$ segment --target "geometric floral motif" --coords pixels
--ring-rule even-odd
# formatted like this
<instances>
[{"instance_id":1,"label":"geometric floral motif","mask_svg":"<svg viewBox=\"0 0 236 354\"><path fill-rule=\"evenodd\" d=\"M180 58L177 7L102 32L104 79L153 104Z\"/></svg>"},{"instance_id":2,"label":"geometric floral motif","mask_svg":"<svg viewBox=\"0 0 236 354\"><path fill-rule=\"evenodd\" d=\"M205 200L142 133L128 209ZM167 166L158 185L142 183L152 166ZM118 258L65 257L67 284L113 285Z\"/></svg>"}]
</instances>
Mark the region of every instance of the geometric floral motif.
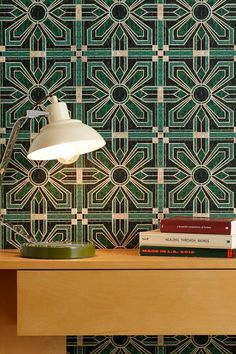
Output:
<instances>
[{"instance_id":1,"label":"geometric floral motif","mask_svg":"<svg viewBox=\"0 0 236 354\"><path fill-rule=\"evenodd\" d=\"M96 174L98 183L87 193L88 202L87 203L88 208L98 207L102 208L106 208L108 202L111 203L114 198L122 199L126 197L136 209L148 207L152 206L152 192L149 188L149 185L145 186L145 180L148 176L145 172L146 166L152 158L151 145L138 144L123 158L119 159L119 157L110 153L106 147L101 152L97 152L92 160L94 166L98 168Z\"/></svg>"},{"instance_id":2,"label":"geometric floral motif","mask_svg":"<svg viewBox=\"0 0 236 354\"><path fill-rule=\"evenodd\" d=\"M224 209L233 210L234 203L232 185L235 185L236 181L235 176L236 170L233 163L234 156L233 145L230 143L216 143L211 146L211 150L206 153L193 154L193 149L188 148L185 143L173 144L168 145L169 150L168 157L171 162L173 167L165 170L169 177L168 183L170 187L168 191L169 199L168 203L170 208L179 208L208 214L217 210Z\"/></svg>"},{"instance_id":3,"label":"geometric floral motif","mask_svg":"<svg viewBox=\"0 0 236 354\"><path fill-rule=\"evenodd\" d=\"M129 354L150 354L157 353L155 348L157 341L157 336L150 337L144 336L110 336L112 337L104 336L98 336L94 337L88 336L83 337L83 353L88 354L109 354L107 353L122 354L124 353ZM79 343L73 338L68 337L68 346L69 354L80 354L76 351L73 349L77 349L76 342Z\"/></svg>"},{"instance_id":4,"label":"geometric floral motif","mask_svg":"<svg viewBox=\"0 0 236 354\"><path fill-rule=\"evenodd\" d=\"M234 354L236 345L235 336L218 336L196 335L194 336L114 336L110 337L106 336L99 336L93 337L85 336L82 343L80 336L79 338L72 337L68 337L68 354L77 354L82 353L79 351L81 347L77 346L79 341L83 344L83 354L101 354L99 353L108 354L108 353L119 354L167 354Z\"/></svg>"},{"instance_id":5,"label":"geometric floral motif","mask_svg":"<svg viewBox=\"0 0 236 354\"><path fill-rule=\"evenodd\" d=\"M72 233L71 226L65 219L55 225L55 216L59 213L71 213L71 207L74 203L74 199L73 195L74 189L73 185L65 185L66 175L59 163L55 161L44 161L40 162L34 161L29 161L26 157L27 152L21 144L16 144L14 150L13 155L14 159L12 159L7 170L4 181L4 187L5 194L2 200L2 209L4 212L6 220L13 221L15 226L19 228L24 228L24 233L29 232L37 241L62 240L70 240ZM22 238L10 230L6 229L8 242L17 247L22 242Z\"/></svg>"},{"instance_id":6,"label":"geometric floral motif","mask_svg":"<svg viewBox=\"0 0 236 354\"><path fill-rule=\"evenodd\" d=\"M31 70L29 72L29 61L17 61L6 63L3 72L5 76L4 81L4 85L2 88L3 97L6 98L4 106L8 127L12 126L13 123L17 117L25 114L26 110L31 108L32 105L44 96L54 92L59 92L59 97L67 96L69 89L64 86L72 83L70 77L73 64L67 61L63 62L49 60L45 60L41 65L31 66Z\"/></svg>"},{"instance_id":7,"label":"geometric floral motif","mask_svg":"<svg viewBox=\"0 0 236 354\"><path fill-rule=\"evenodd\" d=\"M116 149L116 145L110 148L106 147L102 150L88 156L93 168L85 168L83 182L85 186L85 203L88 208L88 215L98 212L100 216L98 220L89 220L86 234L88 239L95 241L98 247L133 247L137 245L138 237L138 231L144 228L146 223L140 224L139 219L141 216L148 215L153 208L155 197L156 180L153 176L154 171L152 167L153 159L153 153L151 144L139 143L133 145L129 144L129 151L124 155L120 149ZM112 223L108 226L111 219Z\"/></svg>"},{"instance_id":8,"label":"geometric floral motif","mask_svg":"<svg viewBox=\"0 0 236 354\"><path fill-rule=\"evenodd\" d=\"M65 46L71 45L71 38L73 38L73 33L70 28L73 24L75 9L73 2L66 0L53 1L47 0L40 0L36 2L29 0L12 0L11 2L3 0L0 15L0 19L4 20L3 26L6 26L5 33L6 42L4 44L10 47L29 47L33 41L38 44L38 50L44 49L44 46L51 47ZM7 8L7 13L3 10Z\"/></svg>"},{"instance_id":9,"label":"geometric floral motif","mask_svg":"<svg viewBox=\"0 0 236 354\"><path fill-rule=\"evenodd\" d=\"M150 45L154 36L155 24L154 17L155 19L156 6L154 5L157 1L149 0L148 2L143 0L129 0L113 2L112 0L102 1L97 0L93 1L90 0L85 2L83 6L83 17L84 21L87 21L84 41L89 46L102 46L106 47L110 42L111 38L116 34L120 37L125 36L130 40L130 47L135 46L144 46Z\"/></svg>"},{"instance_id":10,"label":"geometric floral motif","mask_svg":"<svg viewBox=\"0 0 236 354\"><path fill-rule=\"evenodd\" d=\"M185 353L194 354L226 354L231 354L235 353L235 346L236 344L235 340L235 336L210 336L204 335L200 336L198 335L196 336L164 336L164 342L165 354L181 354Z\"/></svg>"},{"instance_id":11,"label":"geometric floral motif","mask_svg":"<svg viewBox=\"0 0 236 354\"><path fill-rule=\"evenodd\" d=\"M88 63L86 68L84 68L87 74L86 82L87 86L83 88L84 103L92 103L92 107L86 106L86 111L88 122L98 127L105 127L115 114L120 111L126 115L135 126L139 127L152 126L152 112L148 105L143 97L143 90L148 82L149 83L152 78L152 64L147 62L137 63L129 65L129 70L121 70L118 72L112 72L111 67L103 62L96 62L94 63Z\"/></svg>"},{"instance_id":12,"label":"geometric floral motif","mask_svg":"<svg viewBox=\"0 0 236 354\"><path fill-rule=\"evenodd\" d=\"M206 1L184 0L176 0L174 4L173 1L167 0L164 6L164 10L166 14L165 19L168 21L172 21L173 25L169 28L169 45L190 46L193 39L196 35L202 33L201 35L205 34L211 39L213 46L232 45L234 44L234 27L230 24L228 22L236 19L234 5L232 1L230 5L227 0L210 0Z\"/></svg>"},{"instance_id":13,"label":"geometric floral motif","mask_svg":"<svg viewBox=\"0 0 236 354\"><path fill-rule=\"evenodd\" d=\"M234 77L234 63L230 62L218 62L207 70L202 77L194 72L193 68L185 62L169 62L168 74L170 79L177 85L173 87L166 86L166 95L170 89L171 91L168 96L170 103L172 99L175 103L174 107L168 110L168 119L169 127L180 127L184 128L189 122L193 125L197 116L200 114L209 120L212 128L221 127L221 128L232 127L234 123L233 116L233 110L229 104L235 103L235 97L232 84L232 81ZM164 101L168 102L168 98Z\"/></svg>"},{"instance_id":14,"label":"geometric floral motif","mask_svg":"<svg viewBox=\"0 0 236 354\"><path fill-rule=\"evenodd\" d=\"M38 200L38 201L43 199L48 205L49 210L64 208L69 208L71 205L71 196L68 190L67 191L61 182L63 179L63 175L60 164L54 161L44 161L40 162L36 161L29 161L26 157L26 152L23 147L16 144L14 151L14 159L11 160L11 165L7 171L6 182L11 188L6 194L6 198L9 209L24 209L31 199L32 198Z\"/></svg>"}]
</instances>

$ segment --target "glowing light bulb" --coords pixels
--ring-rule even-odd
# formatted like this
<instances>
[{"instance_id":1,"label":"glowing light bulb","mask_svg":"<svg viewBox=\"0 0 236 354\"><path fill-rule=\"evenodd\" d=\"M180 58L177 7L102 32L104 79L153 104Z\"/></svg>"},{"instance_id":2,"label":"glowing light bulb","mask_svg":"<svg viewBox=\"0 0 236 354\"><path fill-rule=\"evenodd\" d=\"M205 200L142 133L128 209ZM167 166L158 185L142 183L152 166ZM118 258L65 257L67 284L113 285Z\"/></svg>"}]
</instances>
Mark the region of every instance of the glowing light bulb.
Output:
<instances>
[{"instance_id":1,"label":"glowing light bulb","mask_svg":"<svg viewBox=\"0 0 236 354\"><path fill-rule=\"evenodd\" d=\"M73 148L74 147L69 144L60 144L60 147L57 147L57 151L58 155L57 160L63 164L71 164L75 162L79 157L79 154L76 154Z\"/></svg>"},{"instance_id":2,"label":"glowing light bulb","mask_svg":"<svg viewBox=\"0 0 236 354\"><path fill-rule=\"evenodd\" d=\"M75 162L79 157L81 155L75 155L69 158L65 158L61 157L62 158L57 158L58 161L63 164L71 164Z\"/></svg>"}]
</instances>

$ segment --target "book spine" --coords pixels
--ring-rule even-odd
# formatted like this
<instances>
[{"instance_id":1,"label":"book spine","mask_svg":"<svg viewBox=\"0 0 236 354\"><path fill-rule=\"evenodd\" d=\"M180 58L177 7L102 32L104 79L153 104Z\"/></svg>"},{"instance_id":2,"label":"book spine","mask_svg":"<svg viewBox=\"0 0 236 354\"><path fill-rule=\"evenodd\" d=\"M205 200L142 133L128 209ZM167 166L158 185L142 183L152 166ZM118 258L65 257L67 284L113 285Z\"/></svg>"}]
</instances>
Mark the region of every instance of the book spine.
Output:
<instances>
[{"instance_id":1,"label":"book spine","mask_svg":"<svg viewBox=\"0 0 236 354\"><path fill-rule=\"evenodd\" d=\"M200 234L194 235L196 234L160 233L160 232L149 234L146 231L146 234L140 234L139 242L140 246L160 246L181 247L185 247L208 248L222 248L226 249L235 248L236 239L229 235L214 235Z\"/></svg>"},{"instance_id":2,"label":"book spine","mask_svg":"<svg viewBox=\"0 0 236 354\"><path fill-rule=\"evenodd\" d=\"M228 221L200 220L192 219L188 220L183 220L175 218L166 219L162 219L160 223L160 228L161 232L174 232L191 233L214 234L220 234L231 235L231 223L232 222Z\"/></svg>"},{"instance_id":3,"label":"book spine","mask_svg":"<svg viewBox=\"0 0 236 354\"><path fill-rule=\"evenodd\" d=\"M172 257L170 256L181 257L204 257L225 258L235 258L236 254L236 250L234 249L214 249L198 248L174 247L154 246L140 246L140 255L143 256L165 256Z\"/></svg>"}]
</instances>

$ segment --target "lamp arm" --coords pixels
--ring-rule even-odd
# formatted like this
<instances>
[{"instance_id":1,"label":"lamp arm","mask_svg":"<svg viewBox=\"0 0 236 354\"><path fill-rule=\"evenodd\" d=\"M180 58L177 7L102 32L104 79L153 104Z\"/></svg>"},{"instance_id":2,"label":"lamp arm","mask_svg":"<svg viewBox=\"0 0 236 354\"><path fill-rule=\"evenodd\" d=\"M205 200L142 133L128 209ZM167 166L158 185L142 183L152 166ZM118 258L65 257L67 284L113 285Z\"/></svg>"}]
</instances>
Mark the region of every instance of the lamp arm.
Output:
<instances>
[{"instance_id":1,"label":"lamp arm","mask_svg":"<svg viewBox=\"0 0 236 354\"><path fill-rule=\"evenodd\" d=\"M6 169L10 160L19 131L24 124L28 119L33 119L37 117L43 116L47 116L50 114L47 112L40 111L34 110L28 110L26 116L24 117L19 118L15 123L12 129L12 131L4 152L3 155L0 165L0 184L2 184L3 179L5 175ZM25 233L21 231L17 231L17 229L10 223L4 220L4 216L0 215L0 223L6 226L17 234L21 236L27 240L29 242L35 242L35 240L32 236Z\"/></svg>"},{"instance_id":2,"label":"lamp arm","mask_svg":"<svg viewBox=\"0 0 236 354\"><path fill-rule=\"evenodd\" d=\"M11 157L18 134L19 131L24 124L27 120L36 118L40 116L48 116L49 114L50 113L41 111L33 110L27 110L27 115L24 117L19 118L15 123L12 129L12 131L6 147L0 164L0 183L1 183L4 177L6 170L7 167Z\"/></svg>"},{"instance_id":3,"label":"lamp arm","mask_svg":"<svg viewBox=\"0 0 236 354\"><path fill-rule=\"evenodd\" d=\"M17 137L19 131L24 124L28 117L20 117L15 123L11 132L11 134L4 152L0 165L0 181L1 183L5 175L6 169L10 160L12 153Z\"/></svg>"},{"instance_id":4,"label":"lamp arm","mask_svg":"<svg viewBox=\"0 0 236 354\"><path fill-rule=\"evenodd\" d=\"M12 230L15 233L26 239L29 242L35 242L35 240L33 236L23 231L19 231L17 230L17 226L14 226L10 223L3 219L5 218L1 215L0 218L0 223L5 226Z\"/></svg>"}]
</instances>

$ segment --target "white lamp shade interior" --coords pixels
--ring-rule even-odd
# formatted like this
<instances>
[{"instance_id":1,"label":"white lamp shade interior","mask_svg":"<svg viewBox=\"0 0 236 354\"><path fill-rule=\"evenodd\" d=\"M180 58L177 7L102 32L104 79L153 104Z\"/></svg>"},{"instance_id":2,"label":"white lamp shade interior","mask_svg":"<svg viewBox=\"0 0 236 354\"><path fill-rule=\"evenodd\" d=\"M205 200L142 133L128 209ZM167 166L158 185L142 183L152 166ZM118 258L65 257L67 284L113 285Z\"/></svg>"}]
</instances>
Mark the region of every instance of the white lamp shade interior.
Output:
<instances>
[{"instance_id":1,"label":"white lamp shade interior","mask_svg":"<svg viewBox=\"0 0 236 354\"><path fill-rule=\"evenodd\" d=\"M27 157L32 160L39 160L64 159L69 160L71 156L79 155L99 149L105 145L105 141L98 132L92 128L84 124L80 121L71 119L68 119L49 124L41 129L40 133L36 136L31 145Z\"/></svg>"}]
</instances>

